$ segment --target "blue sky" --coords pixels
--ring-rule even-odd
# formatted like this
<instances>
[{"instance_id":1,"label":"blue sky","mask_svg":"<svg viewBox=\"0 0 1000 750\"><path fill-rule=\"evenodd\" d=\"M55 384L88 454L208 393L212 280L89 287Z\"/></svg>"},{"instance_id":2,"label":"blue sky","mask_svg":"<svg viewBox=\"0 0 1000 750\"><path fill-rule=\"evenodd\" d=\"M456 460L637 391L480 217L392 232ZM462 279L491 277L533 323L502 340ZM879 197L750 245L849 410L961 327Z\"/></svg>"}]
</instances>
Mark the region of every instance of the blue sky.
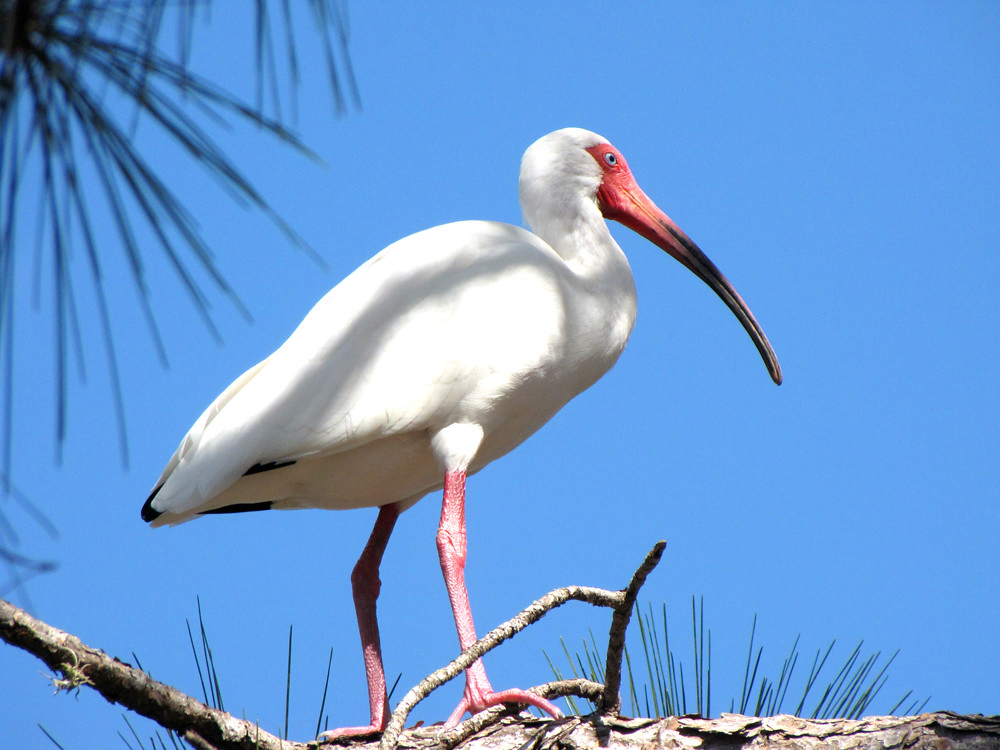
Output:
<instances>
[{"instance_id":1,"label":"blue sky","mask_svg":"<svg viewBox=\"0 0 1000 750\"><path fill-rule=\"evenodd\" d=\"M325 291L384 245L428 226L469 217L520 223L516 184L520 156L534 139L559 127L580 126L604 134L626 155L640 185L711 257L747 300L780 356L786 383L774 387L749 339L725 306L680 265L622 226L612 229L631 261L639 295L639 318L629 346L616 367L519 449L469 480L469 589L478 628L483 633L549 589L573 583L619 588L657 538L669 545L641 600L666 604L686 655L691 595L703 595L713 650L713 706L725 709L740 687L752 618L772 675L798 633L805 659L836 637L841 658L862 638L868 650L900 651L877 709L886 710L911 687L932 709L1000 713L1000 506L998 502L1000 278L1000 9L994 3L512 4L350 4L351 54L365 108L333 120L317 48L305 48L298 131L327 164L320 167L246 127L216 133L277 209L330 264L327 272L291 246L266 218L237 206L147 123L135 135L192 208L226 276L254 317L250 325L221 293L212 297L213 315L226 343L215 345L164 260L150 253L152 299L171 363L160 368L107 221L108 274L125 391L131 462L123 471L82 252L74 267L89 353L87 383L72 380L68 438L61 467L54 464L51 299L19 296L13 479L60 528L54 541L8 502L24 553L59 561L60 569L29 584L33 613L126 660L134 652L154 677L200 695L185 628L200 595L227 708L277 732L283 721L288 626L295 623L291 736L312 736L330 646L335 650L330 726L364 722L368 708L348 575L375 519L375 511L270 513L207 518L173 529L151 531L138 517L143 500L188 426L231 380L275 349ZM456 655L457 643L433 543L440 499L430 495L401 518L385 556L380 614L386 670L403 691ZM40 663L6 646L0 649L0 734L8 747L45 747L39 722L68 749L115 746L121 711L90 692L53 697ZM526 687L552 678L542 653L607 630L609 614L571 603L486 659L494 687ZM252 98L251 24L218 4L195 38L193 66ZM419 706L413 718L442 721L461 696L459 680ZM25 262L18 276L30 290L33 269Z\"/></svg>"}]
</instances>

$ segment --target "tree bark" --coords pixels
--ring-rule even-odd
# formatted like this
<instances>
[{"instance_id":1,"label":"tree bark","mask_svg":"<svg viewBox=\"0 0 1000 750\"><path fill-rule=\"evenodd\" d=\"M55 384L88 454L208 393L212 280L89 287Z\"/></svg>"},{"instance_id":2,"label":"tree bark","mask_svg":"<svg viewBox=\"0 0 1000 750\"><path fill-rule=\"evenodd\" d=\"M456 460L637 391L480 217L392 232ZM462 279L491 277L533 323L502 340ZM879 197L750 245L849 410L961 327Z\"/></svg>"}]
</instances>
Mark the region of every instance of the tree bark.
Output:
<instances>
[{"instance_id":1,"label":"tree bark","mask_svg":"<svg viewBox=\"0 0 1000 750\"><path fill-rule=\"evenodd\" d=\"M997 750L1000 746L1000 717L963 716L947 712L937 712L908 717L868 717L858 720L809 720L787 715L763 718L726 714L712 720L693 717L673 717L652 720L593 715L559 720L509 717L466 740L461 747L471 750L495 750L513 748L528 750L590 750L600 748L611 750L692 750L818 750L822 748L861 750L884 750L888 748L905 748L909 750ZM443 747L435 727L408 730L400 737L399 748L429 750ZM374 741L364 750L375 750Z\"/></svg>"},{"instance_id":2,"label":"tree bark","mask_svg":"<svg viewBox=\"0 0 1000 750\"><path fill-rule=\"evenodd\" d=\"M0 638L33 654L62 676L53 680L57 688L68 690L85 685L97 690L104 698L150 718L188 740L195 747L274 750L289 750L295 746L265 732L255 725L208 706L176 689L152 679L146 673L83 643L76 637L43 622L0 598Z\"/></svg>"},{"instance_id":3,"label":"tree bark","mask_svg":"<svg viewBox=\"0 0 1000 750\"><path fill-rule=\"evenodd\" d=\"M630 719L618 716L621 654L625 631L638 590L659 559L665 544L661 541L650 551L626 588L615 592L573 585L548 593L510 621L494 629L450 663L409 691L395 710L386 732L367 741L342 739L335 742L360 750L433 749L449 750L458 746L479 750L518 748L522 750L601 748L648 750L655 748L749 750L835 748L876 748L1000 750L1000 717L965 716L944 712L908 717L870 717L859 720L809 720L791 716L762 718L725 714L714 720L690 716L659 719ZM572 599L614 608L604 686L587 680L560 681L530 689L548 698L570 695L585 697L603 708L599 713L556 720L535 718L503 706L485 711L450 729L435 726L404 729L408 712L433 689L458 675L476 659L556 607ZM200 750L303 750L321 747L318 742L287 742L223 711L214 709L83 642L0 599L0 638L37 656L62 677L52 679L60 689L90 686L112 703L119 703L173 731Z\"/></svg>"}]
</instances>

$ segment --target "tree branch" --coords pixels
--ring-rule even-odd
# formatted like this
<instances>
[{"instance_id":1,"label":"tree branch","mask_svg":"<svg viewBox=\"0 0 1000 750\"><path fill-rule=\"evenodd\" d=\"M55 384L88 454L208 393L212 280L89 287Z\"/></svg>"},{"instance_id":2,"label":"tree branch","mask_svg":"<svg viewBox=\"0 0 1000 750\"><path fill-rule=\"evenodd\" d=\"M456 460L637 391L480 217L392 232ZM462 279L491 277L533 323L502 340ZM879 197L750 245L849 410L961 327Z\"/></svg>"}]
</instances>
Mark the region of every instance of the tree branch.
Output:
<instances>
[{"instance_id":1,"label":"tree branch","mask_svg":"<svg viewBox=\"0 0 1000 750\"><path fill-rule=\"evenodd\" d=\"M463 744L469 750L492 750L496 748L522 748L526 750L593 750L598 747L619 750L764 750L818 750L849 747L853 750L884 750L889 747L910 750L937 750L960 747L964 750L996 750L1000 745L1000 717L962 716L947 711L908 717L885 716L851 720L811 720L785 715L764 718L725 714L716 720L694 717L671 717L659 719L634 719L596 714L559 720L510 715ZM451 735L441 733L438 726L407 730L404 741L407 750L440 750ZM376 750L376 741L351 746L356 750Z\"/></svg>"},{"instance_id":2,"label":"tree branch","mask_svg":"<svg viewBox=\"0 0 1000 750\"><path fill-rule=\"evenodd\" d=\"M609 645L606 685L613 684L616 697L620 682L621 650L624 644L624 631L628 624L637 592L650 572L658 563L666 543L661 539L647 555L625 590L614 592L592 587L570 586L557 589L535 601L515 617L497 627L481 638L450 663L427 676L404 696L392 714L380 744L380 750L394 750L410 711L433 691L460 674L478 659L529 625L537 621L549 611L571 600L576 600L614 609L610 640L618 646ZM510 711L506 707L497 707L470 718L480 729ZM620 697L610 702L620 704ZM613 666L616 673L613 677L610 672Z\"/></svg>"},{"instance_id":3,"label":"tree branch","mask_svg":"<svg viewBox=\"0 0 1000 750\"><path fill-rule=\"evenodd\" d=\"M91 686L112 703L118 703L179 734L197 748L260 748L264 750L289 750L306 746L285 741L223 711L212 708L169 686L154 680L145 673L81 642L77 637L46 624L0 598L0 638L37 656L62 677L54 681L59 689L70 689L83 685ZM512 619L494 629L449 664L431 674L407 693L398 705L381 740L381 748L395 748L409 711L434 690L463 672L473 662L555 608L572 599L614 609L608 656L608 683L616 692L620 683L621 646L638 589L659 560L665 545L661 540L647 556L624 591L610 591L594 587L570 586L557 589L537 600ZM549 698L577 695L600 703L608 688L587 680L566 680L535 687L532 691ZM509 707L501 706L481 713L441 735L441 746L451 747L512 712Z\"/></svg>"},{"instance_id":4,"label":"tree branch","mask_svg":"<svg viewBox=\"0 0 1000 750\"><path fill-rule=\"evenodd\" d=\"M616 609L609 638L608 674L621 669L620 641L638 590L663 553L663 542L653 548L624 591L613 592L589 587L567 586L541 598L512 620L495 629L442 670L438 670L410 692L393 715L395 733L365 742L339 740L357 750L376 750L402 740L408 750L443 750L461 743L470 748L523 747L532 750L580 750L613 746L622 750L645 750L650 747L683 750L696 746L704 750L803 750L849 746L857 750L883 750L888 747L928 750L960 746L965 750L997 750L1000 746L1000 717L966 716L943 712L910 717L869 717L859 720L809 720L791 716L762 718L725 714L716 720L689 716L658 719L627 719L613 712L554 719L511 715L510 707L497 707L481 713L446 731L438 725L401 731L407 712L430 690L457 675L479 657L559 605L573 599ZM321 742L295 743L282 740L255 725L208 706L53 627L0 598L0 638L37 656L62 677L54 681L61 690L88 684L112 703L119 703L175 732L198 750L318 750ZM581 679L550 683L530 689L547 698L577 695L604 706L614 679L608 679L605 685Z\"/></svg>"},{"instance_id":5,"label":"tree branch","mask_svg":"<svg viewBox=\"0 0 1000 750\"><path fill-rule=\"evenodd\" d=\"M165 728L175 731L196 746L240 749L288 750L297 746L293 743L285 742L250 723L208 706L174 688L152 679L145 673L81 642L78 638L43 622L0 598L0 638L35 655L63 677L55 681L57 688L66 690L83 685L91 686L111 703L117 703L153 720Z\"/></svg>"}]
</instances>

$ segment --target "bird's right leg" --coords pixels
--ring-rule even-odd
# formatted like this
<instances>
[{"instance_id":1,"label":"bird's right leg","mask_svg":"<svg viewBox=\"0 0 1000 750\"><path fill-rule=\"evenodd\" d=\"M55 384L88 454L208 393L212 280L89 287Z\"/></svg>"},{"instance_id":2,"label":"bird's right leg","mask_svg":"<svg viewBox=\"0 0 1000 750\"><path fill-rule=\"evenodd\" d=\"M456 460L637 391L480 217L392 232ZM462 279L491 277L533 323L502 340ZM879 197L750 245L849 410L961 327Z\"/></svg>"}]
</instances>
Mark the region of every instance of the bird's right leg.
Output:
<instances>
[{"instance_id":1,"label":"bird's right leg","mask_svg":"<svg viewBox=\"0 0 1000 750\"><path fill-rule=\"evenodd\" d=\"M465 651L477 641L464 575L467 555L467 539L465 515L465 493L466 471L460 470L446 472L441 517L437 538L440 561L457 629L461 649ZM445 723L445 727L455 726L466 712L474 714L503 703L527 704L547 712L555 718L561 718L562 714L556 706L541 696L518 689L510 689L495 693L488 679L482 661L477 659L466 671L466 686L462 700Z\"/></svg>"},{"instance_id":2,"label":"bird's right leg","mask_svg":"<svg viewBox=\"0 0 1000 750\"><path fill-rule=\"evenodd\" d=\"M339 737L375 734L384 731L389 719L388 702L376 612L376 602L380 589L379 568L383 554L399 513L396 503L380 507L379 514L368 542L353 570L351 580L362 646L369 695L371 722L369 726L340 728L322 733L320 737L327 740Z\"/></svg>"}]
</instances>

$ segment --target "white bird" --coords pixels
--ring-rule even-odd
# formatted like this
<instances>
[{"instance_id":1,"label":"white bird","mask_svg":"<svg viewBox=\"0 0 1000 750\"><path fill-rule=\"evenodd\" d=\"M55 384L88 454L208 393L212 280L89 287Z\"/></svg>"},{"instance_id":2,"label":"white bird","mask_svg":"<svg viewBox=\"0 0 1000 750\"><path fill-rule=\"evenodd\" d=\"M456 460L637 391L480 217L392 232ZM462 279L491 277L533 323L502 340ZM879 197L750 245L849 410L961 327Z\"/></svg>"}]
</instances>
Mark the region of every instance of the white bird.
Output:
<instances>
[{"instance_id":1,"label":"white bird","mask_svg":"<svg viewBox=\"0 0 1000 750\"><path fill-rule=\"evenodd\" d=\"M636 291L627 259L610 234L605 218L619 221L669 253L709 285L734 312L755 343L775 383L781 384L780 367L768 340L747 306L711 261L638 187L622 155L604 137L573 127L548 134L529 147L521 163L519 190L524 219L533 232L501 222L469 221L447 224L411 235L385 248L325 295L278 350L238 378L206 410L183 439L142 509L142 518L156 526L181 523L205 514L267 509L380 507L374 531L351 574L368 683L371 723L332 731L330 737L383 731L389 718L376 614L379 563L398 515L429 493L444 489L437 548L463 651L476 640L464 577L466 546L464 503L466 477L515 448L614 365L629 339L636 315ZM527 703L559 716L552 703L521 690L494 692L479 661L467 670L464 696L447 723L501 702Z\"/></svg>"}]
</instances>

